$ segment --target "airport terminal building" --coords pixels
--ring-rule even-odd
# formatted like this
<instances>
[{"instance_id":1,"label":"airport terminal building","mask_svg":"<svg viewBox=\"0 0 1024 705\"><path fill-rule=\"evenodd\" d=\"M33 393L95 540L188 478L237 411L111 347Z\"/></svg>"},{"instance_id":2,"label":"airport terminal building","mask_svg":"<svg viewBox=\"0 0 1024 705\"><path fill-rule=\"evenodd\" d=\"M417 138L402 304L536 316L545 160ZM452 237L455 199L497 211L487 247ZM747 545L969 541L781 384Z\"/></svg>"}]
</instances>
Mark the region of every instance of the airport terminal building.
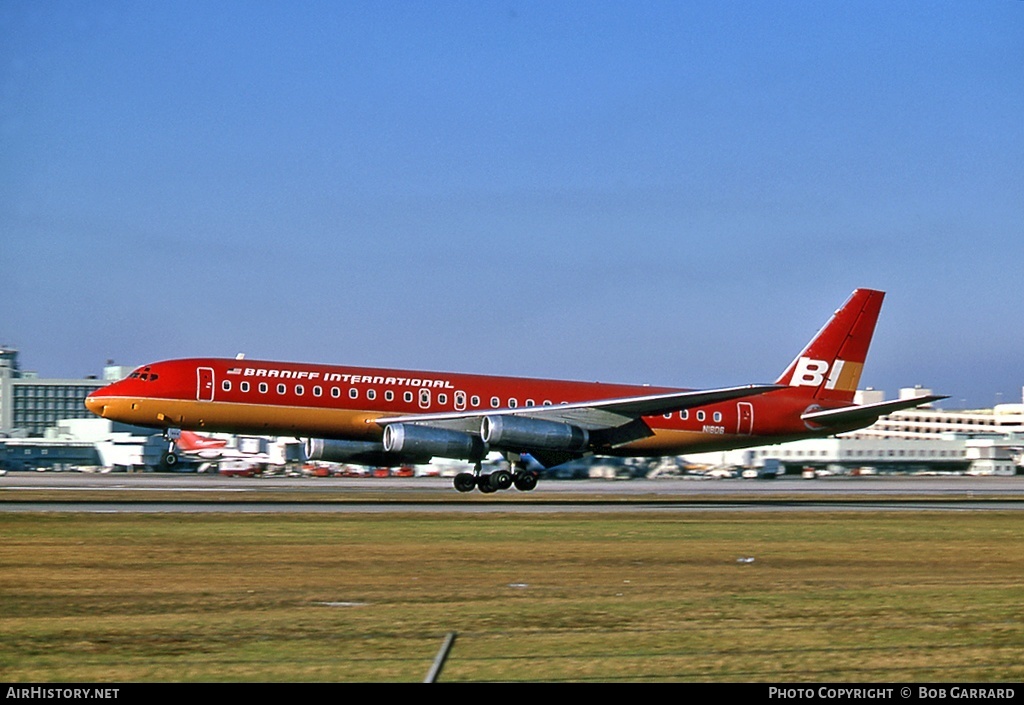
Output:
<instances>
[{"instance_id":1,"label":"airport terminal building","mask_svg":"<svg viewBox=\"0 0 1024 705\"><path fill-rule=\"evenodd\" d=\"M135 447L149 447L153 443L139 434L142 430L127 427L117 429L109 422L96 418L84 405L87 394L127 374L131 370L108 363L102 379L95 377L80 379L44 379L34 372L21 369L17 349L0 346L0 468L17 470L56 469L102 466L105 457L114 458L119 454L102 453L103 447L117 443L120 449L134 449L124 457L139 456L139 464L144 462ZM149 455L159 458L159 448L154 455L150 449Z\"/></svg>"},{"instance_id":2,"label":"airport terminal building","mask_svg":"<svg viewBox=\"0 0 1024 705\"><path fill-rule=\"evenodd\" d=\"M103 379L92 377L81 379L43 379L34 372L21 370L17 350L9 347L0 347L0 434L10 437L24 437L43 436L47 430L56 426L58 421L66 419L92 418L92 414L85 408L84 401L89 393L104 386L111 379L116 379L123 369L109 364Z\"/></svg>"}]
</instances>

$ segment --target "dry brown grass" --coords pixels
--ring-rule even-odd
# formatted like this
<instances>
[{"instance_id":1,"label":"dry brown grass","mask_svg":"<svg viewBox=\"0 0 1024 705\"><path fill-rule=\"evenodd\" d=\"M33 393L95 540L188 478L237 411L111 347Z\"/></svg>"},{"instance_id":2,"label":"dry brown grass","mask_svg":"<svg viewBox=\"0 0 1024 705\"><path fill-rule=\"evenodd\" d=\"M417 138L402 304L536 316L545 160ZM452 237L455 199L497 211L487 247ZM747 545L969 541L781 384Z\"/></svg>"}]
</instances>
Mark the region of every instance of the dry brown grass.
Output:
<instances>
[{"instance_id":1,"label":"dry brown grass","mask_svg":"<svg viewBox=\"0 0 1024 705\"><path fill-rule=\"evenodd\" d=\"M408 513L307 515L0 515L0 677L9 681L417 681L423 678L446 632L460 634L441 680L962 681L1020 681L1024 675L1024 523L1015 512L649 513L450 515Z\"/></svg>"}]
</instances>

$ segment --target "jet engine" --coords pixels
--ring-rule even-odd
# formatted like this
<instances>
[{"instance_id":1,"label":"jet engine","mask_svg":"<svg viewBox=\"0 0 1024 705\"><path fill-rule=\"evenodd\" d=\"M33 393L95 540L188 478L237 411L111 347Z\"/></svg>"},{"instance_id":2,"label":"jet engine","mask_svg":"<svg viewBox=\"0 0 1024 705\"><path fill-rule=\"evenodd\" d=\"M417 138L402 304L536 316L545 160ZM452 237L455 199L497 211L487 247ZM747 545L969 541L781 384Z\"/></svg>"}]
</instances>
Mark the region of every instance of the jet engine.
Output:
<instances>
[{"instance_id":1,"label":"jet engine","mask_svg":"<svg viewBox=\"0 0 1024 705\"><path fill-rule=\"evenodd\" d=\"M304 446L307 459L312 460L319 460L328 462L351 463L366 465L386 465L405 462L414 464L429 462L431 456L399 456L386 453L382 443L367 441L354 441L311 438L306 440Z\"/></svg>"},{"instance_id":2,"label":"jet engine","mask_svg":"<svg viewBox=\"0 0 1024 705\"><path fill-rule=\"evenodd\" d=\"M531 418L505 415L493 415L484 417L481 423L481 437L485 443L493 447L514 450L553 450L579 452L587 449L590 441L589 432L584 429L564 423Z\"/></svg>"},{"instance_id":3,"label":"jet engine","mask_svg":"<svg viewBox=\"0 0 1024 705\"><path fill-rule=\"evenodd\" d=\"M387 426L384 430L383 447L386 452L400 454L418 454L456 459L481 460L486 454L486 447L479 437L463 432L414 424L396 423Z\"/></svg>"}]
</instances>

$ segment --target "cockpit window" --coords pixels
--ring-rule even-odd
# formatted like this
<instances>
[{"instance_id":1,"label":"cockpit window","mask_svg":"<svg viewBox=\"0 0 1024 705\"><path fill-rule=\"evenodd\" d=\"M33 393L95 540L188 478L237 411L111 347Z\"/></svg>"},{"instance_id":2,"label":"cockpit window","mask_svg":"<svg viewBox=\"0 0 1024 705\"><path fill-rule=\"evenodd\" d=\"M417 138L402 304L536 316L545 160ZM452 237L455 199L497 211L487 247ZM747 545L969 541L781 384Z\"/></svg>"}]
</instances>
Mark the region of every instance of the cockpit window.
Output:
<instances>
[{"instance_id":1,"label":"cockpit window","mask_svg":"<svg viewBox=\"0 0 1024 705\"><path fill-rule=\"evenodd\" d=\"M142 381L154 381L158 379L159 375L155 373L151 373L149 367L145 367L131 373L128 377L130 379L138 379Z\"/></svg>"}]
</instances>

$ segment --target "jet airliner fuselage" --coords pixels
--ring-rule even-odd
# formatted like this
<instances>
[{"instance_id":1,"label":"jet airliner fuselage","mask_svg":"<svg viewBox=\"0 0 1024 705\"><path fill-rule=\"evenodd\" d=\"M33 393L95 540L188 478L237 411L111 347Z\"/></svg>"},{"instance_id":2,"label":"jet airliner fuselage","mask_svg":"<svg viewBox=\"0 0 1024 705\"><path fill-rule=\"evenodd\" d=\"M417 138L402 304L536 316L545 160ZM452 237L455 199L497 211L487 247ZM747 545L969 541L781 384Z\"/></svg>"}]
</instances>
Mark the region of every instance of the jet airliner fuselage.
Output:
<instances>
[{"instance_id":1,"label":"jet airliner fuselage","mask_svg":"<svg viewBox=\"0 0 1024 705\"><path fill-rule=\"evenodd\" d=\"M859 288L773 384L702 390L309 364L213 358L170 360L142 366L125 379L90 394L86 406L102 417L159 429L307 437L307 455L313 459L388 465L428 462L432 457L465 459L477 463L477 473L463 473L455 479L458 490L533 489L537 478L518 462L527 453L547 468L588 453L622 456L658 456L746 447L837 433L869 425L881 414L942 398L930 397L864 406L851 404L884 294ZM503 452L518 469L480 475L479 463L491 449Z\"/></svg>"}]
</instances>

